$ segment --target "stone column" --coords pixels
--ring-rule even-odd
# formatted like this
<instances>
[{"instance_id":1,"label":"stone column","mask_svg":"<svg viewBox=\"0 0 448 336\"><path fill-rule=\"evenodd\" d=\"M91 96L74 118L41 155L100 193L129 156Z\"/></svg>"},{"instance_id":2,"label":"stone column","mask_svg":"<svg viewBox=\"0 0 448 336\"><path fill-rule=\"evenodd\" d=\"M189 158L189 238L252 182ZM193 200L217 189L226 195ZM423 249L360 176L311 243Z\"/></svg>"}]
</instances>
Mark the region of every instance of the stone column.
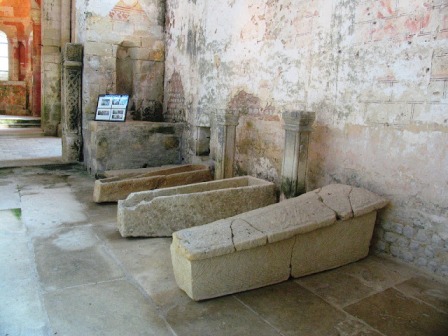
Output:
<instances>
[{"instance_id":1,"label":"stone column","mask_svg":"<svg viewBox=\"0 0 448 336\"><path fill-rule=\"evenodd\" d=\"M63 161L68 162L73 162L82 161L82 124L81 101L82 67L83 49L81 44L75 44L67 43L64 48L63 55L62 94L62 153Z\"/></svg>"},{"instance_id":2,"label":"stone column","mask_svg":"<svg viewBox=\"0 0 448 336\"><path fill-rule=\"evenodd\" d=\"M215 175L215 179L220 179L229 178L233 177L234 170L233 172L235 149L236 131L236 127L238 124L239 115L230 113L225 113L224 115L220 115L216 116L216 120L218 131L218 139L220 150L220 155L216 158Z\"/></svg>"},{"instance_id":3,"label":"stone column","mask_svg":"<svg viewBox=\"0 0 448 336\"><path fill-rule=\"evenodd\" d=\"M285 132L285 142L282 169L282 182L281 187L282 195L286 198L294 197L306 192L306 180L308 153L309 135L312 130L312 125L315 119L315 112L309 112L301 111L299 112L287 112L283 113L284 126Z\"/></svg>"},{"instance_id":4,"label":"stone column","mask_svg":"<svg viewBox=\"0 0 448 336\"><path fill-rule=\"evenodd\" d=\"M41 34L40 13L39 9L39 16L33 23L33 27L32 66L33 70L32 75L32 112L33 116L41 117L41 53ZM34 9L32 13L35 13Z\"/></svg>"}]
</instances>

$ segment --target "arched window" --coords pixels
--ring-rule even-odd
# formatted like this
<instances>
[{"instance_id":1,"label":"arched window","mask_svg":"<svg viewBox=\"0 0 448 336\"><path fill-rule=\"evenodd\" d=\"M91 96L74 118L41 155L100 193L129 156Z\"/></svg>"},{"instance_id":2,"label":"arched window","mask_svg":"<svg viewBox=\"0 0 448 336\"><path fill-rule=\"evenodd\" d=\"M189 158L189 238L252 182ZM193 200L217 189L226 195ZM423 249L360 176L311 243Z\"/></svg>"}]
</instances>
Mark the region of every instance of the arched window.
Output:
<instances>
[{"instance_id":1,"label":"arched window","mask_svg":"<svg viewBox=\"0 0 448 336\"><path fill-rule=\"evenodd\" d=\"M0 80L8 81L9 77L9 57L8 44L8 40L6 35L4 32L0 31Z\"/></svg>"}]
</instances>

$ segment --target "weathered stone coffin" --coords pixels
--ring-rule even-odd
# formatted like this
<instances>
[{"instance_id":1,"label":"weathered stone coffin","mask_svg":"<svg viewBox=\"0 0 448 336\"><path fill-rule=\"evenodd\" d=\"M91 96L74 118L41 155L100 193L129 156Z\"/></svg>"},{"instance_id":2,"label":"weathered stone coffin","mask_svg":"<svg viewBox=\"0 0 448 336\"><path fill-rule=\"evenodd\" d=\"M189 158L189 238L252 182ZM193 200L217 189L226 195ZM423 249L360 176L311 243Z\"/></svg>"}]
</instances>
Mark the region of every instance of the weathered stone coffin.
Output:
<instances>
[{"instance_id":1,"label":"weathered stone coffin","mask_svg":"<svg viewBox=\"0 0 448 336\"><path fill-rule=\"evenodd\" d=\"M174 232L171 248L172 263L177 284L183 290L194 300L202 300L265 286L287 280L290 276L298 277L341 266L367 256L375 222L376 211L387 204L386 200L366 190L344 185L331 185L279 203L205 225Z\"/></svg>"},{"instance_id":2,"label":"weathered stone coffin","mask_svg":"<svg viewBox=\"0 0 448 336\"><path fill-rule=\"evenodd\" d=\"M154 167L141 168L125 169L107 170L103 172L99 173L96 174L102 178L108 178L115 177L126 178L135 177L135 176L153 172L158 170L172 168L185 166L183 165L164 165L166 166Z\"/></svg>"},{"instance_id":3,"label":"weathered stone coffin","mask_svg":"<svg viewBox=\"0 0 448 336\"><path fill-rule=\"evenodd\" d=\"M118 202L117 224L120 234L124 237L154 237L171 236L174 231L208 223L272 204L276 202L276 191L273 183L249 176L239 177L150 191L136 193L132 193L126 200Z\"/></svg>"},{"instance_id":4,"label":"weathered stone coffin","mask_svg":"<svg viewBox=\"0 0 448 336\"><path fill-rule=\"evenodd\" d=\"M126 169L145 167L157 167L161 166L181 163L181 148L182 136L184 127L183 123L151 122L132 121L128 120L125 122L113 122L91 121L88 124L88 128L84 135L86 141L85 146L88 150L85 153L84 161L89 171L93 174L101 173L107 170Z\"/></svg>"},{"instance_id":5,"label":"weathered stone coffin","mask_svg":"<svg viewBox=\"0 0 448 336\"><path fill-rule=\"evenodd\" d=\"M138 175L127 175L96 180L95 183L93 196L94 202L100 203L103 202L116 202L124 199L131 193L140 191L157 189L208 181L212 180L212 176L208 167L204 165L185 165L169 168L162 168Z\"/></svg>"}]
</instances>

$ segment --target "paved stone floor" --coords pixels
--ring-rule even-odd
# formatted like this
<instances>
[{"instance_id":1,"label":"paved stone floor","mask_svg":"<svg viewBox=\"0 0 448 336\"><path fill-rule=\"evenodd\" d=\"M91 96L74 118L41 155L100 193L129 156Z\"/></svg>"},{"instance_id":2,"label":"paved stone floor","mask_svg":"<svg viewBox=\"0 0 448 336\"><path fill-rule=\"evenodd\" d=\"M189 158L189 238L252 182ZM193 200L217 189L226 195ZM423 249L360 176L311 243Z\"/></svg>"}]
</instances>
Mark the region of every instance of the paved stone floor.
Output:
<instances>
[{"instance_id":1,"label":"paved stone floor","mask_svg":"<svg viewBox=\"0 0 448 336\"><path fill-rule=\"evenodd\" d=\"M61 162L62 149L61 138L43 136L40 128L20 128L18 129L0 129L0 167L29 166L39 164L52 164Z\"/></svg>"},{"instance_id":2,"label":"paved stone floor","mask_svg":"<svg viewBox=\"0 0 448 336\"><path fill-rule=\"evenodd\" d=\"M193 302L176 286L172 271L169 248L170 239L122 239L116 229L116 204L98 205L92 202L93 178L87 175L81 165L40 167L0 168L0 336L33 335L83 336L98 335L227 335L413 335L448 336L448 286L401 264L375 256L337 269L259 289L202 302Z\"/></svg>"}]
</instances>

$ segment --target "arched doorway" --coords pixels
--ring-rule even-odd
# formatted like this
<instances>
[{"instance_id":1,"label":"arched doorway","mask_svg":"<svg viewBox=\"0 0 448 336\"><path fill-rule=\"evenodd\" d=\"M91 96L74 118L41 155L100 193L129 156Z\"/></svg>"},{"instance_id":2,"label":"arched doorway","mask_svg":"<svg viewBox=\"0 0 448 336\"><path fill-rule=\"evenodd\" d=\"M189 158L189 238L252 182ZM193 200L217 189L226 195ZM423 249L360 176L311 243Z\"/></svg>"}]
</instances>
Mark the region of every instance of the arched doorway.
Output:
<instances>
[{"instance_id":1,"label":"arched doorway","mask_svg":"<svg viewBox=\"0 0 448 336\"><path fill-rule=\"evenodd\" d=\"M44 133L42 129L41 118L42 112L41 83L42 73L42 41L41 16L41 0L9 0L2 1L0 15L0 67L0 150L3 154L0 159L0 167L29 165L58 162L61 157L61 142L59 138L43 137Z\"/></svg>"},{"instance_id":2,"label":"arched doorway","mask_svg":"<svg viewBox=\"0 0 448 336\"><path fill-rule=\"evenodd\" d=\"M38 1L34 0L25 1L21 0L10 0L2 4L2 10L0 14L0 27L2 42L0 42L0 90L0 114L6 115L27 116L40 117L41 113L41 88L41 68L40 64L41 60L41 52L40 5Z\"/></svg>"}]
</instances>

